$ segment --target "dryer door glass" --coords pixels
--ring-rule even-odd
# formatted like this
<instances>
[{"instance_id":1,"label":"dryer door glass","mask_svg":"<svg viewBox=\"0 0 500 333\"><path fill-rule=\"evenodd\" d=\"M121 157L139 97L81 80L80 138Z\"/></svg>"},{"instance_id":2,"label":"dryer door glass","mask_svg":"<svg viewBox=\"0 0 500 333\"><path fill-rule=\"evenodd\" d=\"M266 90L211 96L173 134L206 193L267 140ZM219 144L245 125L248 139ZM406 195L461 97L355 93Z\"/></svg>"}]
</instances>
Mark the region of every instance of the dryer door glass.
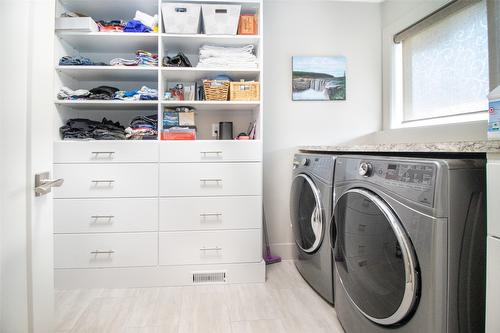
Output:
<instances>
[{"instance_id":1,"label":"dryer door glass","mask_svg":"<svg viewBox=\"0 0 500 333\"><path fill-rule=\"evenodd\" d=\"M335 261L339 277L346 292L355 306L369 319L381 325L392 325L398 323L410 314L416 303L418 285L417 264L412 245L403 227L388 205L378 196L369 191L361 189L351 189L341 196L337 202L334 214L337 227L337 242L335 252Z\"/></svg>"},{"instance_id":2,"label":"dryer door glass","mask_svg":"<svg viewBox=\"0 0 500 333\"><path fill-rule=\"evenodd\" d=\"M300 249L307 253L312 253L318 250L322 241L324 232L323 215L323 210L321 204L318 190L311 178L304 174L299 174L293 180L291 192L291 200L290 204L292 225L296 243Z\"/></svg>"}]
</instances>

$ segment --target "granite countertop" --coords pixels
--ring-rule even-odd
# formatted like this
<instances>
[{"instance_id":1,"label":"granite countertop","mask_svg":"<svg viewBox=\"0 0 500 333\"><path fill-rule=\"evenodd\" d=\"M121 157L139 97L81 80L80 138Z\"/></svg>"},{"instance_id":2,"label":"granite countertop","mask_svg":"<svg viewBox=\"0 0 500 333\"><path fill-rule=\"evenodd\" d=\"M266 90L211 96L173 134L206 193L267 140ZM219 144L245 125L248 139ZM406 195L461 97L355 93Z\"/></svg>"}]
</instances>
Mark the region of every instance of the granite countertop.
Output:
<instances>
[{"instance_id":1,"label":"granite countertop","mask_svg":"<svg viewBox=\"0 0 500 333\"><path fill-rule=\"evenodd\" d=\"M496 141L492 140L490 141L469 141L447 142L417 143L390 143L368 144L347 144L332 146L300 146L299 151L318 152L367 152L420 153L500 153L500 140Z\"/></svg>"}]
</instances>

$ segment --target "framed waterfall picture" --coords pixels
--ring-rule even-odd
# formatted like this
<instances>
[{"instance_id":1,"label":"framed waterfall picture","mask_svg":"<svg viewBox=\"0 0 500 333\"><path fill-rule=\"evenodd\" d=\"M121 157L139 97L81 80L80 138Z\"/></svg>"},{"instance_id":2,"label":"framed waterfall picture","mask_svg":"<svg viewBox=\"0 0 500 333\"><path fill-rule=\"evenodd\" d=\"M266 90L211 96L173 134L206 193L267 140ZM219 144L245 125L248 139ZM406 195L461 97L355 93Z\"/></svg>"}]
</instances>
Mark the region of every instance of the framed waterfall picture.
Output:
<instances>
[{"instance_id":1,"label":"framed waterfall picture","mask_svg":"<svg viewBox=\"0 0 500 333\"><path fill-rule=\"evenodd\" d=\"M292 56L292 97L293 101L335 101L346 100L346 58L342 56L329 56L325 57L313 56Z\"/></svg>"}]
</instances>

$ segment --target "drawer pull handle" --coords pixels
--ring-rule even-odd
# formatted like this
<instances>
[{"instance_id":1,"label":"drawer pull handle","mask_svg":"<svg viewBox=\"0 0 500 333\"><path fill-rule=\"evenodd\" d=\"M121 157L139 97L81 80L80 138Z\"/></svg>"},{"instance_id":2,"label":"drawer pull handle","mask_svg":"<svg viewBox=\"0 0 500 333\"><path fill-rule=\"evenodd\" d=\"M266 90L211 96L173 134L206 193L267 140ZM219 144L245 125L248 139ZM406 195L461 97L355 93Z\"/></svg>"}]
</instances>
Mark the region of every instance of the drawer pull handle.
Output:
<instances>
[{"instance_id":1,"label":"drawer pull handle","mask_svg":"<svg viewBox=\"0 0 500 333\"><path fill-rule=\"evenodd\" d=\"M213 247L209 248L205 247L200 248L200 251L221 251L222 249L221 247L215 246L217 247Z\"/></svg>"},{"instance_id":2,"label":"drawer pull handle","mask_svg":"<svg viewBox=\"0 0 500 333\"><path fill-rule=\"evenodd\" d=\"M92 180L90 181L96 185L97 185L101 183L108 183L110 185L114 183L116 181L114 180Z\"/></svg>"},{"instance_id":3,"label":"drawer pull handle","mask_svg":"<svg viewBox=\"0 0 500 333\"><path fill-rule=\"evenodd\" d=\"M222 213L202 213L201 212L200 217L211 217L213 216L218 217L222 216Z\"/></svg>"},{"instance_id":4,"label":"drawer pull handle","mask_svg":"<svg viewBox=\"0 0 500 333\"><path fill-rule=\"evenodd\" d=\"M109 158L112 158L115 153L114 151L93 151L95 152L91 152L91 154L95 155L96 159L99 155L108 155Z\"/></svg>"},{"instance_id":5,"label":"drawer pull handle","mask_svg":"<svg viewBox=\"0 0 500 333\"><path fill-rule=\"evenodd\" d=\"M104 222L108 223L112 223L112 221L111 220L116 216L110 215L94 215L90 218L94 220L90 223L98 223L100 219L105 220L107 220Z\"/></svg>"},{"instance_id":6,"label":"drawer pull handle","mask_svg":"<svg viewBox=\"0 0 500 333\"><path fill-rule=\"evenodd\" d=\"M221 151L202 151L199 153L203 156L201 157L207 157L207 155L218 155L216 156L222 155L223 152Z\"/></svg>"},{"instance_id":7,"label":"drawer pull handle","mask_svg":"<svg viewBox=\"0 0 500 333\"><path fill-rule=\"evenodd\" d=\"M105 254L110 255L115 253L115 251L111 250L104 251L102 250L96 250L91 252L89 253L93 255L94 255L98 256L96 255Z\"/></svg>"},{"instance_id":8,"label":"drawer pull handle","mask_svg":"<svg viewBox=\"0 0 500 333\"><path fill-rule=\"evenodd\" d=\"M200 183L201 181L204 185L205 184L209 182L218 183L216 184L222 183L223 180L221 179L216 179L206 178L204 179L200 179Z\"/></svg>"}]
</instances>

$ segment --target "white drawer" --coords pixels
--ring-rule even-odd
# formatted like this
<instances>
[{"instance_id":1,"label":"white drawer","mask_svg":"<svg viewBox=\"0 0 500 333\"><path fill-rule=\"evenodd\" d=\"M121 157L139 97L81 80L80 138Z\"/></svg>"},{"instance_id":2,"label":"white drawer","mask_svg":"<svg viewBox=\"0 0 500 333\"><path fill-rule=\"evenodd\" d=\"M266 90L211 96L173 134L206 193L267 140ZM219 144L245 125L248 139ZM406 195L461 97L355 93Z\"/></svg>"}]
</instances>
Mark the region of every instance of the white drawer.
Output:
<instances>
[{"instance_id":1,"label":"white drawer","mask_svg":"<svg viewBox=\"0 0 500 333\"><path fill-rule=\"evenodd\" d=\"M64 178L65 181L63 186L54 190L54 196L57 198L81 198L104 197L153 197L158 195L158 164L56 164L54 167L54 178Z\"/></svg>"},{"instance_id":2,"label":"white drawer","mask_svg":"<svg viewBox=\"0 0 500 333\"><path fill-rule=\"evenodd\" d=\"M158 199L154 198L121 198L119 199L54 199L54 229L55 233L75 233L130 232L158 231Z\"/></svg>"},{"instance_id":3,"label":"white drawer","mask_svg":"<svg viewBox=\"0 0 500 333\"><path fill-rule=\"evenodd\" d=\"M194 197L164 198L160 199L160 231L199 230L242 229L261 228L262 222L262 197L258 196L245 196L241 197Z\"/></svg>"},{"instance_id":4,"label":"white drawer","mask_svg":"<svg viewBox=\"0 0 500 333\"><path fill-rule=\"evenodd\" d=\"M249 230L200 231L184 232L160 232L159 240L160 265L210 264L219 263L258 262L262 260L261 234L261 230L257 229Z\"/></svg>"},{"instance_id":5,"label":"white drawer","mask_svg":"<svg viewBox=\"0 0 500 333\"><path fill-rule=\"evenodd\" d=\"M262 189L262 168L261 163L213 163L209 164L203 163L173 163L169 164L161 164L160 169L160 196L204 196L227 195L261 195Z\"/></svg>"},{"instance_id":6,"label":"white drawer","mask_svg":"<svg viewBox=\"0 0 500 333\"><path fill-rule=\"evenodd\" d=\"M158 162L159 158L158 143L157 141L101 141L61 141L54 144L54 163L88 163L141 162Z\"/></svg>"},{"instance_id":7,"label":"white drawer","mask_svg":"<svg viewBox=\"0 0 500 333\"><path fill-rule=\"evenodd\" d=\"M262 145L260 141L246 140L213 140L211 141L166 141L160 142L160 162L229 162L262 161Z\"/></svg>"},{"instance_id":8,"label":"white drawer","mask_svg":"<svg viewBox=\"0 0 500 333\"><path fill-rule=\"evenodd\" d=\"M83 268L116 267L152 266L157 264L157 233L120 233L118 234L58 234L54 236L55 268Z\"/></svg>"}]
</instances>

